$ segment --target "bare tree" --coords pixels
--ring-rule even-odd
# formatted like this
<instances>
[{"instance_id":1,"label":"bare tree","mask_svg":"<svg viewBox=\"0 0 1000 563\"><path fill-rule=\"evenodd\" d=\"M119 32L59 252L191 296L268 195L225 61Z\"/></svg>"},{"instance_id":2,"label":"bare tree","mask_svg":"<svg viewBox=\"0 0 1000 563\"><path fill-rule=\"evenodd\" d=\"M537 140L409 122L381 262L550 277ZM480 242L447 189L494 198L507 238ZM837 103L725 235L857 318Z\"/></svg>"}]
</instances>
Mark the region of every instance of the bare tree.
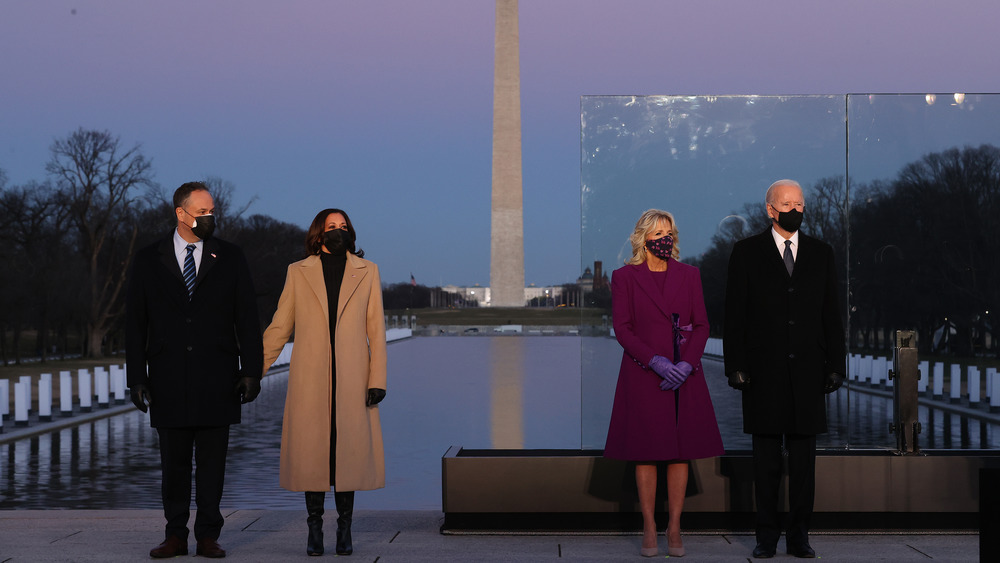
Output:
<instances>
[{"instance_id":1,"label":"bare tree","mask_svg":"<svg viewBox=\"0 0 1000 563\"><path fill-rule=\"evenodd\" d=\"M102 341L124 308L122 296L129 258L133 252L138 229L129 212L137 197L136 188L153 186L150 161L143 156L138 145L123 150L119 139L107 131L85 130L81 127L66 138L55 141L50 148L52 157L45 169L55 178L71 223L79 233L79 252L86 262L87 328L87 356L103 357Z\"/></svg>"}]
</instances>

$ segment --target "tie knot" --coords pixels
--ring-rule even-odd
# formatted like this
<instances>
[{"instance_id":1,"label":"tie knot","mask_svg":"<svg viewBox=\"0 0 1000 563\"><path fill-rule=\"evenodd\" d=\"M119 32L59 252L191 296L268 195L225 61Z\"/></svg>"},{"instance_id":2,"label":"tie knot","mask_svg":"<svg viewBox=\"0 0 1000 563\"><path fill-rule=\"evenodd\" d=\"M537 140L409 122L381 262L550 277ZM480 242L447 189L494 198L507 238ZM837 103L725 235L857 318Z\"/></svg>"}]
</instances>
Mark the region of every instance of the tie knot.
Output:
<instances>
[{"instance_id":1,"label":"tie knot","mask_svg":"<svg viewBox=\"0 0 1000 563\"><path fill-rule=\"evenodd\" d=\"M790 240L785 240L784 243L786 247L790 247L791 243L792 244ZM192 246L194 245L189 245L189 249Z\"/></svg>"},{"instance_id":2,"label":"tie knot","mask_svg":"<svg viewBox=\"0 0 1000 563\"><path fill-rule=\"evenodd\" d=\"M186 246L187 252L189 253L193 252L196 248L196 245L192 243Z\"/></svg>"}]
</instances>

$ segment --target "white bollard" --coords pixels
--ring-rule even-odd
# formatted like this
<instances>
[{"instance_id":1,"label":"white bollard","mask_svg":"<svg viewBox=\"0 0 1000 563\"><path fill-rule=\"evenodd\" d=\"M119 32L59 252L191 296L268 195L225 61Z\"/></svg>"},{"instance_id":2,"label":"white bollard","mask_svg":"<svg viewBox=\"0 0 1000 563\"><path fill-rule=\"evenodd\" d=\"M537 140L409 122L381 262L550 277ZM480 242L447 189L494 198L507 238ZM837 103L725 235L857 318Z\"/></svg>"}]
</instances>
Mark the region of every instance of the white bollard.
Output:
<instances>
[{"instance_id":1,"label":"white bollard","mask_svg":"<svg viewBox=\"0 0 1000 563\"><path fill-rule=\"evenodd\" d=\"M950 396L950 402L955 403L960 402L961 396L961 380L962 370L960 365L956 364L952 364L951 367Z\"/></svg>"},{"instance_id":2,"label":"white bollard","mask_svg":"<svg viewBox=\"0 0 1000 563\"><path fill-rule=\"evenodd\" d=\"M924 361L919 362L919 366L918 393L926 393L928 386L928 382L930 378L929 365L928 361L924 360Z\"/></svg>"},{"instance_id":3,"label":"white bollard","mask_svg":"<svg viewBox=\"0 0 1000 563\"><path fill-rule=\"evenodd\" d=\"M48 422L52 420L52 374L48 373L44 373L40 375L38 387L38 413L39 421Z\"/></svg>"},{"instance_id":4,"label":"white bollard","mask_svg":"<svg viewBox=\"0 0 1000 563\"><path fill-rule=\"evenodd\" d=\"M28 425L28 410L27 406L29 385L21 381L15 383L15 427L22 427Z\"/></svg>"},{"instance_id":5,"label":"white bollard","mask_svg":"<svg viewBox=\"0 0 1000 563\"><path fill-rule=\"evenodd\" d=\"M986 375L986 395L987 399L993 399L994 381L993 374L997 373L997 368L991 367L987 368Z\"/></svg>"},{"instance_id":6,"label":"white bollard","mask_svg":"<svg viewBox=\"0 0 1000 563\"><path fill-rule=\"evenodd\" d=\"M870 358L870 380L872 385L875 386L880 385L885 375L883 368L884 366L880 358L874 355Z\"/></svg>"},{"instance_id":7,"label":"white bollard","mask_svg":"<svg viewBox=\"0 0 1000 563\"><path fill-rule=\"evenodd\" d=\"M81 412L91 412L92 408L92 382L90 372L86 369L78 369L78 396Z\"/></svg>"},{"instance_id":8,"label":"white bollard","mask_svg":"<svg viewBox=\"0 0 1000 563\"><path fill-rule=\"evenodd\" d=\"M1000 392L996 392L990 398L990 411L994 413L1000 412ZM992 388L997 390L1000 386L1000 374L997 370L993 369L989 376L992 382Z\"/></svg>"},{"instance_id":9,"label":"white bollard","mask_svg":"<svg viewBox=\"0 0 1000 563\"><path fill-rule=\"evenodd\" d=\"M68 416L72 414L73 406L72 377L70 371L60 371L60 413L64 416Z\"/></svg>"},{"instance_id":10,"label":"white bollard","mask_svg":"<svg viewBox=\"0 0 1000 563\"><path fill-rule=\"evenodd\" d=\"M25 385L26 399L26 407L29 413L32 411L33 396L32 391L32 383L30 375L24 375L20 377L20 382Z\"/></svg>"},{"instance_id":11,"label":"white bollard","mask_svg":"<svg viewBox=\"0 0 1000 563\"><path fill-rule=\"evenodd\" d=\"M10 398L9 380L5 379L0 379L0 423L2 423L3 418L9 416L10 412L9 402Z\"/></svg>"},{"instance_id":12,"label":"white bollard","mask_svg":"<svg viewBox=\"0 0 1000 563\"><path fill-rule=\"evenodd\" d=\"M932 383L933 385L933 396L937 398L943 397L943 380L944 366L942 362L935 362L933 369Z\"/></svg>"},{"instance_id":13,"label":"white bollard","mask_svg":"<svg viewBox=\"0 0 1000 563\"><path fill-rule=\"evenodd\" d=\"M125 374L119 365L112 365L110 369L111 383L111 389L115 399L116 404L125 404Z\"/></svg>"},{"instance_id":14,"label":"white bollard","mask_svg":"<svg viewBox=\"0 0 1000 563\"><path fill-rule=\"evenodd\" d=\"M109 406L109 392L110 388L109 383L109 373L102 367L96 367L94 376L95 378L95 387L98 404L99 407L106 408Z\"/></svg>"},{"instance_id":15,"label":"white bollard","mask_svg":"<svg viewBox=\"0 0 1000 563\"><path fill-rule=\"evenodd\" d=\"M968 393L970 406L976 406L980 401L980 372L978 367L970 365L967 369L968 377Z\"/></svg>"}]
</instances>

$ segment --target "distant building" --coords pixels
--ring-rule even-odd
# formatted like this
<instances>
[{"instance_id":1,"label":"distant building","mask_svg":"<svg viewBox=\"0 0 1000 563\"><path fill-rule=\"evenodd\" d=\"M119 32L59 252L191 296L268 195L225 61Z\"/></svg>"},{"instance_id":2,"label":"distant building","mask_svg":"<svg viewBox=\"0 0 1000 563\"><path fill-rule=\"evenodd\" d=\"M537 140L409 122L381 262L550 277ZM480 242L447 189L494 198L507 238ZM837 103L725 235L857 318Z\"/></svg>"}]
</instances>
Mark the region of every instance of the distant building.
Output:
<instances>
[{"instance_id":1,"label":"distant building","mask_svg":"<svg viewBox=\"0 0 1000 563\"><path fill-rule=\"evenodd\" d=\"M531 284L524 288L523 298L525 306L577 306L585 302L584 297L590 292L611 287L607 274L603 273L602 262L595 261L593 270L589 267L585 268L584 273L573 282L561 285L538 286ZM430 306L436 308L493 307L491 287L476 284L472 286L448 285L430 290Z\"/></svg>"}]
</instances>

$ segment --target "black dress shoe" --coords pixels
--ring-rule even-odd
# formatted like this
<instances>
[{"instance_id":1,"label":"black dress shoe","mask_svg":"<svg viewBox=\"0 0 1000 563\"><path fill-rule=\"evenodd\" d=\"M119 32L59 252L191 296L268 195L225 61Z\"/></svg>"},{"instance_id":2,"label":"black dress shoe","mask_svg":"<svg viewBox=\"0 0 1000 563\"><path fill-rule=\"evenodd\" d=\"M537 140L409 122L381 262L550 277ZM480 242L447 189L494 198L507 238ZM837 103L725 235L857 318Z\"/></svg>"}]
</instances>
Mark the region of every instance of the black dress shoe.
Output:
<instances>
[{"instance_id":1,"label":"black dress shoe","mask_svg":"<svg viewBox=\"0 0 1000 563\"><path fill-rule=\"evenodd\" d=\"M775 556L776 551L776 547L768 547L758 543L754 549L752 553L752 557L760 559L767 558L771 558Z\"/></svg>"},{"instance_id":2,"label":"black dress shoe","mask_svg":"<svg viewBox=\"0 0 1000 563\"><path fill-rule=\"evenodd\" d=\"M815 552L807 542L803 544L789 545L787 548L787 553L798 558L815 558L816 556Z\"/></svg>"},{"instance_id":3,"label":"black dress shoe","mask_svg":"<svg viewBox=\"0 0 1000 563\"><path fill-rule=\"evenodd\" d=\"M208 558L224 558L226 553L217 542L215 539L208 538L204 538L197 541L196 555Z\"/></svg>"},{"instance_id":4,"label":"black dress shoe","mask_svg":"<svg viewBox=\"0 0 1000 563\"><path fill-rule=\"evenodd\" d=\"M151 558L171 558L177 556L188 554L188 547L186 541L172 535L167 537L164 541L155 548L152 549L149 554Z\"/></svg>"}]
</instances>

